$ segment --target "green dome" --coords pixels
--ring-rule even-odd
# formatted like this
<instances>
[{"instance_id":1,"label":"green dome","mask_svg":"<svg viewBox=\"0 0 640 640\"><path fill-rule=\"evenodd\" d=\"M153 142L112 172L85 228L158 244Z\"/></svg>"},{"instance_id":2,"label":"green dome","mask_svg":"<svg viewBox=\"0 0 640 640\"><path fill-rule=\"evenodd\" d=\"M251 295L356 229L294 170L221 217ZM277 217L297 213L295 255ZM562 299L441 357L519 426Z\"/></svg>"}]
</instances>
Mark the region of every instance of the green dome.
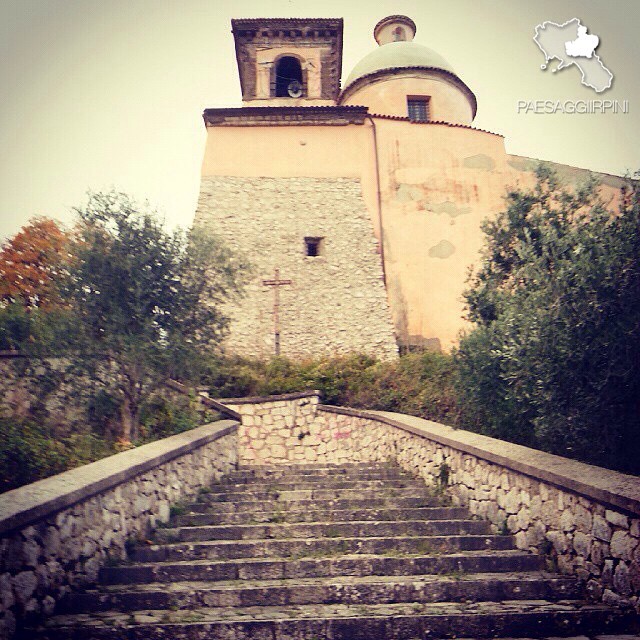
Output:
<instances>
[{"instance_id":1,"label":"green dome","mask_svg":"<svg viewBox=\"0 0 640 640\"><path fill-rule=\"evenodd\" d=\"M367 55L357 63L345 81L344 88L346 88L360 78L385 69L420 67L429 67L441 69L456 74L451 66L444 58L434 51L424 46L411 41L399 41L397 42L390 42L379 47Z\"/></svg>"}]
</instances>

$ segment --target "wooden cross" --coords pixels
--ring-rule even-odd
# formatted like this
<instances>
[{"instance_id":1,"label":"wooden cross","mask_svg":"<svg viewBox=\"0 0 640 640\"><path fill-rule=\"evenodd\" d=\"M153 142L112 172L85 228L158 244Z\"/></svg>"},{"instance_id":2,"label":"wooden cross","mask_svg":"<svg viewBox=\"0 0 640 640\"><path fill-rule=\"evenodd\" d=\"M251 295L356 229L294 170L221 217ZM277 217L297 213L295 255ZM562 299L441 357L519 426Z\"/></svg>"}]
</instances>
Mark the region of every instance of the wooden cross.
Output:
<instances>
[{"instance_id":1,"label":"wooden cross","mask_svg":"<svg viewBox=\"0 0 640 640\"><path fill-rule=\"evenodd\" d=\"M280 356L280 337L279 314L280 301L279 288L286 285L292 285L292 280L281 280L279 268L275 268L275 275L274 279L263 280L263 286L270 286L274 287L274 323L275 345L275 355Z\"/></svg>"}]
</instances>

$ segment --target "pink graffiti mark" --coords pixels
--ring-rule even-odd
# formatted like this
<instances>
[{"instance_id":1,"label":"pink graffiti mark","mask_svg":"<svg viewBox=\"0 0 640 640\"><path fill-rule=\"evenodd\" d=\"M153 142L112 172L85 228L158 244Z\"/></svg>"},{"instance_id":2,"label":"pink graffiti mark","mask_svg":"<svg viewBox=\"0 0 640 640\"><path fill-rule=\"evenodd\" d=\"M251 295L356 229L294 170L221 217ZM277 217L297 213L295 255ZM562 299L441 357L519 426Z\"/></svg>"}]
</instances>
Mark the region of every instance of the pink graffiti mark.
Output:
<instances>
[{"instance_id":1,"label":"pink graffiti mark","mask_svg":"<svg viewBox=\"0 0 640 640\"><path fill-rule=\"evenodd\" d=\"M338 431L334 432L334 436L333 434L334 439L339 440L348 438L352 435L350 430L348 431Z\"/></svg>"}]
</instances>

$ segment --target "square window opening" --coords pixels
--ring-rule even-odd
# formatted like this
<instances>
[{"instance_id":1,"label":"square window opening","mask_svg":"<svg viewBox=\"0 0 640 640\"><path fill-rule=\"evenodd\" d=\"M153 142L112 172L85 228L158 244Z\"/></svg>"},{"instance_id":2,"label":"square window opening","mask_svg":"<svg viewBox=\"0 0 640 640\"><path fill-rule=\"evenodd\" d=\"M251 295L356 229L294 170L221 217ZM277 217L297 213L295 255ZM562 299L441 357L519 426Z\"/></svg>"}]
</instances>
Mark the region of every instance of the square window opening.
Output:
<instances>
[{"instance_id":1,"label":"square window opening","mask_svg":"<svg viewBox=\"0 0 640 640\"><path fill-rule=\"evenodd\" d=\"M408 116L411 121L418 122L428 122L430 119L430 98L426 96L424 97L420 97L408 96L407 98Z\"/></svg>"},{"instance_id":2,"label":"square window opening","mask_svg":"<svg viewBox=\"0 0 640 640\"><path fill-rule=\"evenodd\" d=\"M305 243L305 255L308 257L316 257L320 256L324 254L324 238L320 237L305 237L304 241Z\"/></svg>"}]
</instances>

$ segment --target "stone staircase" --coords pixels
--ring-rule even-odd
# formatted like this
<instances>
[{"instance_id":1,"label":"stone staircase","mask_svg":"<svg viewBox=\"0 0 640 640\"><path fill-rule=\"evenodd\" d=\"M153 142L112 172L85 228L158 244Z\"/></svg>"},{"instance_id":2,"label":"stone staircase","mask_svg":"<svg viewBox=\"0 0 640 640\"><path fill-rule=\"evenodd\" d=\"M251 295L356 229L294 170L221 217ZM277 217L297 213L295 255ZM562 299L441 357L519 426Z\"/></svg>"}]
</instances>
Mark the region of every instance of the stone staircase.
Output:
<instances>
[{"instance_id":1,"label":"stone staircase","mask_svg":"<svg viewBox=\"0 0 640 640\"><path fill-rule=\"evenodd\" d=\"M175 508L169 527L157 530L152 544L143 543L131 547L129 562L103 568L98 588L69 596L45 625L27 636L44 640L101 640L124 638L131 640L197 640L204 639L247 640L365 640L514 637L563 637L630 632L631 614L583 602L577 581L544 571L544 558L515 549L511 535L492 535L487 522L471 518L465 509L449 506L437 492L391 465L371 464L344 466L295 466L241 469L203 493L196 503Z\"/></svg>"}]
</instances>

